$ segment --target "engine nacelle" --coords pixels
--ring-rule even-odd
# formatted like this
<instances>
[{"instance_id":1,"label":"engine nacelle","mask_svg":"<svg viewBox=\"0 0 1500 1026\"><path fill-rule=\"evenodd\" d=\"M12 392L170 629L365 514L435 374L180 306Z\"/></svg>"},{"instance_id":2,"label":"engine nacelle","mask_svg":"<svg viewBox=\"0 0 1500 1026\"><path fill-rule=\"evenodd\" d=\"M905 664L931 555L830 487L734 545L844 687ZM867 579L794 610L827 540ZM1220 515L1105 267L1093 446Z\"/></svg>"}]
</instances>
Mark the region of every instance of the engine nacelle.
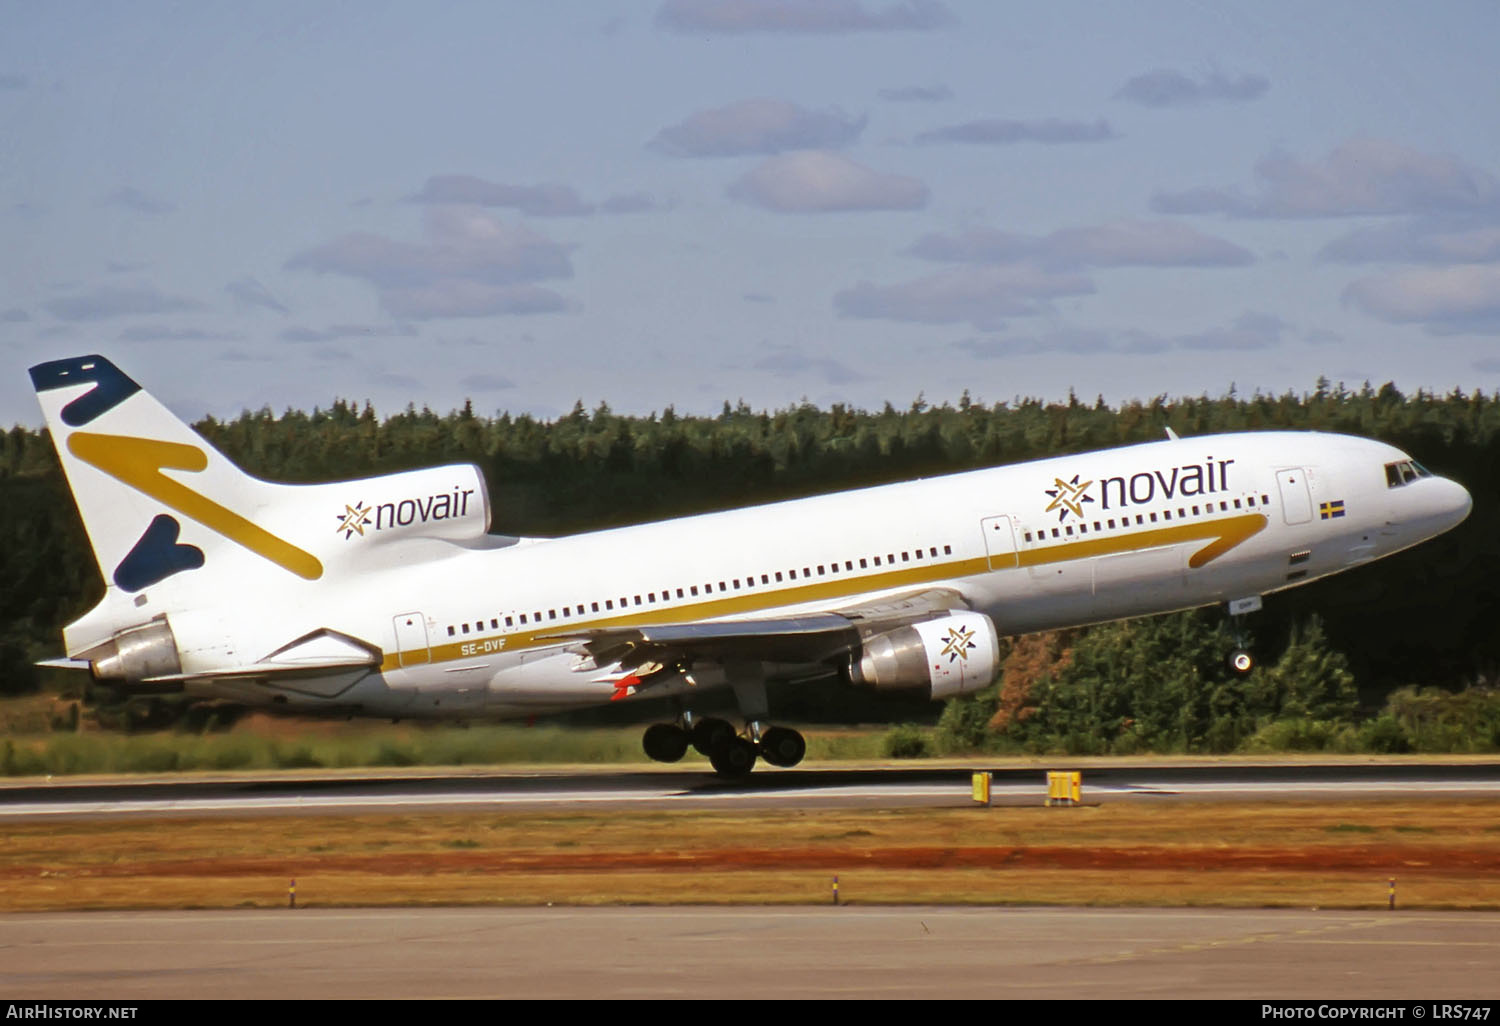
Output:
<instances>
[{"instance_id":1,"label":"engine nacelle","mask_svg":"<svg viewBox=\"0 0 1500 1026\"><path fill-rule=\"evenodd\" d=\"M999 636L991 619L983 614L965 611L891 630L864 640L860 657L850 665L850 682L883 691L926 690L932 699L945 699L980 690L996 680L999 670Z\"/></svg>"},{"instance_id":2,"label":"engine nacelle","mask_svg":"<svg viewBox=\"0 0 1500 1026\"><path fill-rule=\"evenodd\" d=\"M489 502L483 475L475 465L461 464L411 471L319 487L336 489L345 502L343 520L338 529L344 540L357 548L414 538L465 542L484 537L489 527Z\"/></svg>"},{"instance_id":3,"label":"engine nacelle","mask_svg":"<svg viewBox=\"0 0 1500 1026\"><path fill-rule=\"evenodd\" d=\"M93 675L97 680L133 683L150 678L181 673L182 668L179 650L171 628L163 616L144 624L116 632L109 641L82 655L90 661Z\"/></svg>"}]
</instances>

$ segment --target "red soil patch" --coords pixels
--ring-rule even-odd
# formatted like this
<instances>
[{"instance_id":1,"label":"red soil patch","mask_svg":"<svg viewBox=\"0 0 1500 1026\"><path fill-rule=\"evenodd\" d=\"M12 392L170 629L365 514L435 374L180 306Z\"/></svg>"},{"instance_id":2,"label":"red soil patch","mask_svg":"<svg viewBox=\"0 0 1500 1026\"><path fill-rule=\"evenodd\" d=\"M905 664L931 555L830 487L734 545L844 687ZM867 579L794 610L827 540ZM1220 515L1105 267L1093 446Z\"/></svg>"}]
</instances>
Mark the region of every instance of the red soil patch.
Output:
<instances>
[{"instance_id":1,"label":"red soil patch","mask_svg":"<svg viewBox=\"0 0 1500 1026\"><path fill-rule=\"evenodd\" d=\"M200 878L282 875L293 869L299 873L358 873L390 876L514 872L588 873L690 868L708 870L847 869L858 866L887 869L1098 869L1368 871L1383 872L1398 868L1434 873L1500 872L1500 853L1459 848L1404 846L1399 848L1310 846L1299 848L1270 847L1238 848L999 846L987 847L814 848L810 849L716 849L673 852L520 853L460 852L355 855L309 854L281 857L168 860L58 869L41 865L0 869L0 879L34 878L40 875L75 877L177 877Z\"/></svg>"}]
</instances>

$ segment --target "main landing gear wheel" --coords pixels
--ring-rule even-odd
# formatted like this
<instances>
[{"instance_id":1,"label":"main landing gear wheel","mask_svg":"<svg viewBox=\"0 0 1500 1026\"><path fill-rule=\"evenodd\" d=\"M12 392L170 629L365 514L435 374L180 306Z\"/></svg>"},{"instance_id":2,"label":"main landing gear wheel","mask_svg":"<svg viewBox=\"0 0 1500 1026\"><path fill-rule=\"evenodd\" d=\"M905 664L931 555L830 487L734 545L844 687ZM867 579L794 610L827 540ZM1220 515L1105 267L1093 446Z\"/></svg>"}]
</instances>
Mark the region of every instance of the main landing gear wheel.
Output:
<instances>
[{"instance_id":1,"label":"main landing gear wheel","mask_svg":"<svg viewBox=\"0 0 1500 1026\"><path fill-rule=\"evenodd\" d=\"M712 759L716 752L737 736L733 726L725 720L713 718L703 718L693 728L691 734L691 743L699 753Z\"/></svg>"},{"instance_id":2,"label":"main landing gear wheel","mask_svg":"<svg viewBox=\"0 0 1500 1026\"><path fill-rule=\"evenodd\" d=\"M806 742L800 733L789 728L773 727L764 732L760 740L759 751L762 758L771 765L779 767L793 767L802 761L806 751Z\"/></svg>"},{"instance_id":3,"label":"main landing gear wheel","mask_svg":"<svg viewBox=\"0 0 1500 1026\"><path fill-rule=\"evenodd\" d=\"M1254 661L1251 653L1243 649L1236 649L1229 655L1228 664L1232 671L1238 674L1246 674L1254 667Z\"/></svg>"},{"instance_id":4,"label":"main landing gear wheel","mask_svg":"<svg viewBox=\"0 0 1500 1026\"><path fill-rule=\"evenodd\" d=\"M729 779L739 779L749 775L757 758L756 747L747 739L737 736L731 736L718 750L710 754L710 761L715 771L719 776Z\"/></svg>"},{"instance_id":5,"label":"main landing gear wheel","mask_svg":"<svg viewBox=\"0 0 1500 1026\"><path fill-rule=\"evenodd\" d=\"M669 763L677 762L685 755L689 743L687 733L677 725L669 723L658 723L647 728L643 737L643 746L648 757L655 761Z\"/></svg>"}]
</instances>

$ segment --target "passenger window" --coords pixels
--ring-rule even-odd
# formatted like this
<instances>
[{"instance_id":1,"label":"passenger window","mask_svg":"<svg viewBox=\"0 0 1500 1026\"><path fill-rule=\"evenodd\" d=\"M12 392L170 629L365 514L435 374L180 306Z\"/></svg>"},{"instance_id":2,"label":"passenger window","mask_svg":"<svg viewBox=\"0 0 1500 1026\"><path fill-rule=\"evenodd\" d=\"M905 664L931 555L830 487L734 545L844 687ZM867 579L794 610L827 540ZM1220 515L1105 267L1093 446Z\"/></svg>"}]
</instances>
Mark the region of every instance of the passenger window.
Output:
<instances>
[{"instance_id":1,"label":"passenger window","mask_svg":"<svg viewBox=\"0 0 1500 1026\"><path fill-rule=\"evenodd\" d=\"M447 635L451 637L455 635L455 629L451 624L447 628Z\"/></svg>"}]
</instances>

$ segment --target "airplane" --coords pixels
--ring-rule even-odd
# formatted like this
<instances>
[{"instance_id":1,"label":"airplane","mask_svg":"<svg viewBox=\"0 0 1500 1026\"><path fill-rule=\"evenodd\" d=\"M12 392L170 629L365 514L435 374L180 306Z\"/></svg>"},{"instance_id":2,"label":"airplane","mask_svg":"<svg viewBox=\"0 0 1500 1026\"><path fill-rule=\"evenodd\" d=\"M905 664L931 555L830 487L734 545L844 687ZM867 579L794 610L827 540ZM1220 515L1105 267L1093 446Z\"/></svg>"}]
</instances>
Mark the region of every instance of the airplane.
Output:
<instances>
[{"instance_id":1,"label":"airplane","mask_svg":"<svg viewBox=\"0 0 1500 1026\"><path fill-rule=\"evenodd\" d=\"M1261 607L1262 597L1395 553L1455 527L1471 510L1469 492L1380 441L1326 433L1277 431L1182 437L963 473L556 538L494 535L488 489L478 466L455 464L348 481L290 486L250 477L102 355L43 362L29 371L106 587L102 601L63 631L67 658L43 664L88 668L97 680L135 693L174 693L292 711L392 717L518 718L619 701L667 697L676 718L647 727L642 744L652 760L675 763L693 745L722 777L742 777L760 760L782 768L802 761L805 738L770 718L766 684L840 678L856 686L946 699L983 689L998 677L1000 637L1223 603L1235 618ZM692 710L701 692L731 691L745 728ZM1249 669L1249 653L1234 652L1235 669Z\"/></svg>"}]
</instances>

